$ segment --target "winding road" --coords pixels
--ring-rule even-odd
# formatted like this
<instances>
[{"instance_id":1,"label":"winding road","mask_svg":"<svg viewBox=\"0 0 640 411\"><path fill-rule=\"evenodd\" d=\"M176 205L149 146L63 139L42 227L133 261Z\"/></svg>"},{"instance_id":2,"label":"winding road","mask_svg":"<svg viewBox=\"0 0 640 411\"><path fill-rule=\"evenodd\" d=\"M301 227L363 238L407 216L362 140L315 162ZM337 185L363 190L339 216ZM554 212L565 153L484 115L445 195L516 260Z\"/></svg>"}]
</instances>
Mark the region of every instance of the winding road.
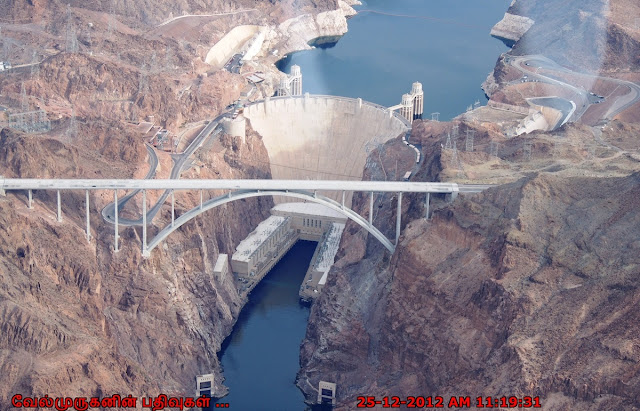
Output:
<instances>
[{"instance_id":1,"label":"winding road","mask_svg":"<svg viewBox=\"0 0 640 411\"><path fill-rule=\"evenodd\" d=\"M568 115L564 122L571 121L575 122L579 120L592 104L589 91L553 77L539 73L540 69L548 70L566 74L582 76L593 80L594 82L598 80L615 83L619 87L627 87L630 91L623 96L617 97L605 114L604 118L610 119L637 103L640 102L640 86L632 82L593 74L573 71L556 63L552 60L542 55L512 56L508 55L506 62L521 72L532 80L549 84L560 86L573 92L571 99L564 99L571 102L576 105L576 109ZM522 80L511 81L510 84L514 84L522 82Z\"/></svg>"},{"instance_id":2,"label":"winding road","mask_svg":"<svg viewBox=\"0 0 640 411\"><path fill-rule=\"evenodd\" d=\"M183 153L179 154L172 154L172 158L174 165L170 174L169 179L178 179L186 164L189 158L204 142L213 132L214 136L220 133L221 129L218 124L223 118L231 116L229 113L225 112L208 123L204 128L189 145ZM133 220L120 217L120 212L127 202L141 190L137 189L118 200L118 224L124 226L135 226L143 224L143 217ZM165 190L158 200L147 212L147 217L148 221L152 220L158 212L171 192L171 190ZM150 158L150 169L145 179L150 179L154 176L158 163L158 158L153 148L147 144L147 148ZM110 223L115 224L115 203L113 202L103 208L102 213L103 219Z\"/></svg>"}]
</instances>

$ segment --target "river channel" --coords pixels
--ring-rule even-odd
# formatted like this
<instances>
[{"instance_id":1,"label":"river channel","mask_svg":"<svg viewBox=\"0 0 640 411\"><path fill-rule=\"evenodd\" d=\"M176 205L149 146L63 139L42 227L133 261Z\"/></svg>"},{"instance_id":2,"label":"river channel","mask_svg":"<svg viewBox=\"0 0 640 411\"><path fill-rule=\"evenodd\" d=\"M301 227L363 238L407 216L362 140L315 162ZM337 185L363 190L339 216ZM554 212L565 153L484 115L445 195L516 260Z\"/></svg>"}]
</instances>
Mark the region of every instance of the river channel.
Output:
<instances>
[{"instance_id":1,"label":"river channel","mask_svg":"<svg viewBox=\"0 0 640 411\"><path fill-rule=\"evenodd\" d=\"M491 38L488 32L508 8L510 0L371 0L356 8L375 12L363 12L349 20L349 32L332 47L295 53L279 63L279 69L288 72L292 64L301 65L304 92L356 97L387 106L398 104L403 93L409 92L413 81L422 81L425 94L425 117L439 111L441 120L449 119L459 114L476 101L487 102L480 86L494 66L499 54L507 50L501 41ZM221 400L237 410L305 410L303 396L294 383L299 366L299 348L306 330L309 308L298 302L298 291L316 246L315 242L298 242L253 291L231 335L227 338L219 355L230 394Z\"/></svg>"}]
</instances>

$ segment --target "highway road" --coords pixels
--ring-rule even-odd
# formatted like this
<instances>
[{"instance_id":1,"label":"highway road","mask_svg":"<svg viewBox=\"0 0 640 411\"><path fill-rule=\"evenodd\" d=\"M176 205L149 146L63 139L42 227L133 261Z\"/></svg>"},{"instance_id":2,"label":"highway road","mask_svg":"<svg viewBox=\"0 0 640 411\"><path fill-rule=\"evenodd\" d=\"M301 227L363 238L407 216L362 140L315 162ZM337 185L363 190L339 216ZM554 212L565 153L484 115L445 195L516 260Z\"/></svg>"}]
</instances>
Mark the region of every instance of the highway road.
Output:
<instances>
[{"instance_id":1,"label":"highway road","mask_svg":"<svg viewBox=\"0 0 640 411\"><path fill-rule=\"evenodd\" d=\"M145 144L147 150L149 155L149 159L150 167L145 179L150 179L154 177L157 169L158 163L158 158L156 153L152 146ZM118 208L120 211L128 201L137 194L141 190L135 190L118 200ZM114 203L109 203L102 211L103 218L108 221L107 216L111 216L114 215Z\"/></svg>"},{"instance_id":2,"label":"highway road","mask_svg":"<svg viewBox=\"0 0 640 411\"><path fill-rule=\"evenodd\" d=\"M612 82L618 85L618 87L627 87L630 91L625 95L617 98L605 115L605 118L609 119L632 106L640 101L640 86L631 82L593 74L573 71L565 67L561 66L552 60L542 55L530 55L526 56L507 56L507 62L528 77L528 80L534 80L563 87L572 91L574 94L570 101L576 104L576 109L567 120L577 122L589 108L591 104L595 103L587 90L538 72L541 69L555 71L559 73L563 73L582 76L595 80L600 80ZM511 84L519 83L521 80L511 82Z\"/></svg>"},{"instance_id":3,"label":"highway road","mask_svg":"<svg viewBox=\"0 0 640 411\"><path fill-rule=\"evenodd\" d=\"M170 179L178 179L189 158L203 143L210 134L219 126L219 122L224 118L229 116L229 113L224 113L208 123L204 128L189 145L183 153L179 154L173 154L172 157L174 164L170 174ZM151 221L163 205L170 193L168 188L160 197L156 203L147 211L147 220ZM115 224L115 206L113 202L104 207L101 214L106 221ZM142 225L143 221L142 217L136 220L126 219L118 216L118 225L129 226ZM121 211L128 201L139 192L139 188L135 191L128 194L118 201L118 210ZM155 171L158 161L155 151L151 147L147 145L147 149L154 153L150 155L152 169ZM146 179L153 178L148 173Z\"/></svg>"},{"instance_id":4,"label":"highway road","mask_svg":"<svg viewBox=\"0 0 640 411\"><path fill-rule=\"evenodd\" d=\"M254 190L305 191L309 192L318 191L347 191L370 192L439 193L480 193L494 185L421 182L389 181L299 180L244 179L240 180L212 179L24 179L2 178L0 182L0 189L9 190L126 190Z\"/></svg>"}]
</instances>

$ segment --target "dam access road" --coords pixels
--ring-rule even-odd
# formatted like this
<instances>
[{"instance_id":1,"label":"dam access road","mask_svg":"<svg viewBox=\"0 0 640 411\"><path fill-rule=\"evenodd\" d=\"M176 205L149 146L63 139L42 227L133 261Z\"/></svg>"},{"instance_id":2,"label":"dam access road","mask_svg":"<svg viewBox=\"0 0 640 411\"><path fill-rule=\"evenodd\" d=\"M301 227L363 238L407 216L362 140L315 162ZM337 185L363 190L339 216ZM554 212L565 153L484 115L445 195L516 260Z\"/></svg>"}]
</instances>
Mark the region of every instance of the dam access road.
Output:
<instances>
[{"instance_id":1,"label":"dam access road","mask_svg":"<svg viewBox=\"0 0 640 411\"><path fill-rule=\"evenodd\" d=\"M640 102L640 86L632 82L599 75L574 71L560 65L554 61L542 55L536 55L516 56L506 55L506 63L520 71L523 75L522 79L509 82L515 84L523 82L539 82L557 86L567 91L566 95L561 98L575 104L575 109L571 111L562 110L565 115L563 123L568 121L577 122L582 120L585 124L594 125L603 120L609 120L634 105ZM594 85L598 81L609 83L616 86L608 95L599 97L591 90L586 90ZM590 111L594 105L605 105L606 110L603 114L595 116ZM620 89L629 91L621 95L616 95Z\"/></svg>"}]
</instances>

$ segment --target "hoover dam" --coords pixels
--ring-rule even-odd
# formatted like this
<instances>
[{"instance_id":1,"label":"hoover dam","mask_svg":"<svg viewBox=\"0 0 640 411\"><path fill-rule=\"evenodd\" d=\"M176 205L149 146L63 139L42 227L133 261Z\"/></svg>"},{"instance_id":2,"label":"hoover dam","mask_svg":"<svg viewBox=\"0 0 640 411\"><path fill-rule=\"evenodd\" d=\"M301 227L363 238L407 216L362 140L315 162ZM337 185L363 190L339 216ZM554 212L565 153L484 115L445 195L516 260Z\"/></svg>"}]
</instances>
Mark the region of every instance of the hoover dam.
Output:
<instances>
[{"instance_id":1,"label":"hoover dam","mask_svg":"<svg viewBox=\"0 0 640 411\"><path fill-rule=\"evenodd\" d=\"M270 159L270 166L273 179L296 179L357 180L361 179L368 152L377 146L410 130L410 124L398 114L384 107L358 99L342 97L313 95L306 94L302 96L282 97L269 98L246 107L244 111L245 117L249 119L253 128L261 135ZM338 193L322 193L335 200L338 201ZM345 204L350 205L351 200L350 195Z\"/></svg>"}]
</instances>

